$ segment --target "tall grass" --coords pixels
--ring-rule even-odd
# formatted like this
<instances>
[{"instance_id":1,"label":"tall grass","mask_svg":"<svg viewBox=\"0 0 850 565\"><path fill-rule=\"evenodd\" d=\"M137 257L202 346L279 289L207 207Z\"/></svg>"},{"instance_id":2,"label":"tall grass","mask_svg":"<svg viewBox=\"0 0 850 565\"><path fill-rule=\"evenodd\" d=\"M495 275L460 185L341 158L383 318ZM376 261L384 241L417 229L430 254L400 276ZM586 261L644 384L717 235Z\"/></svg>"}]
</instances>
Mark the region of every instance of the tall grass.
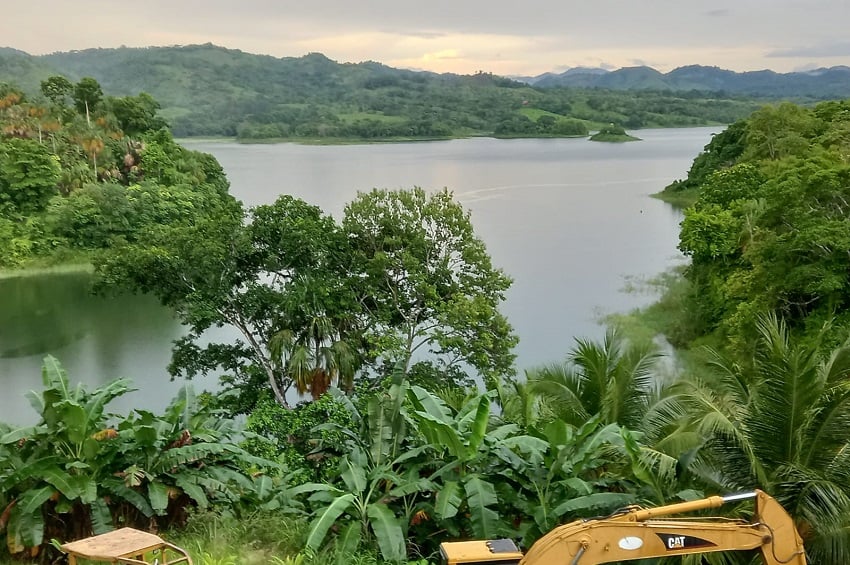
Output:
<instances>
[{"instance_id":1,"label":"tall grass","mask_svg":"<svg viewBox=\"0 0 850 565\"><path fill-rule=\"evenodd\" d=\"M178 531L166 533L169 541L187 550L197 565L257 565L271 563L277 558L284 564L288 558L295 558L305 545L308 526L306 520L275 513L258 511L250 514L237 517L230 514L210 511L197 513L191 516L186 527Z\"/></svg>"}]
</instances>

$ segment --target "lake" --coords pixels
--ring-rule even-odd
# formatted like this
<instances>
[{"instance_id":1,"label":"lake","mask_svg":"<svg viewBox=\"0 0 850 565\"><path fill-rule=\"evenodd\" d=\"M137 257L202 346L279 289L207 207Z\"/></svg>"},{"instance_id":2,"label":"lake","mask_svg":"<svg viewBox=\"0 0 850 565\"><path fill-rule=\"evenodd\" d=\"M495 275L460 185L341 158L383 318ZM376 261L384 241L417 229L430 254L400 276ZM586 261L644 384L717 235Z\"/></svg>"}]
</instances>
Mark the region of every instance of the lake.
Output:
<instances>
[{"instance_id":1,"label":"lake","mask_svg":"<svg viewBox=\"0 0 850 565\"><path fill-rule=\"evenodd\" d=\"M309 146L290 144L253 145L219 142L183 141L187 147L213 154L222 164L231 182L231 192L247 205L270 203L280 194L291 194L319 206L339 219L345 204L359 192L376 187L393 189L419 186L430 190L448 187L471 212L477 235L484 240L495 264L515 279L503 309L522 340L517 348L519 369L564 358L577 337L600 337L604 331L598 320L605 314L630 310L653 301L654 295L624 292L628 280L649 278L684 260L677 250L680 211L649 196L686 173L693 159L720 128L652 129L638 132L643 142L621 144L593 143L583 139L512 139L475 138L451 141L361 145ZM26 423L35 417L23 393L40 387L40 361L47 352L58 357L73 380L95 385L119 376L132 378L138 390L110 406L121 413L137 407L161 411L182 383L170 382L165 368L170 358L170 342L181 335L181 328L167 311L147 297L95 298L87 293L87 274L54 274L0 279L0 371L6 387L0 401L3 422ZM213 376L195 383L197 389L215 385Z\"/></svg>"}]
</instances>

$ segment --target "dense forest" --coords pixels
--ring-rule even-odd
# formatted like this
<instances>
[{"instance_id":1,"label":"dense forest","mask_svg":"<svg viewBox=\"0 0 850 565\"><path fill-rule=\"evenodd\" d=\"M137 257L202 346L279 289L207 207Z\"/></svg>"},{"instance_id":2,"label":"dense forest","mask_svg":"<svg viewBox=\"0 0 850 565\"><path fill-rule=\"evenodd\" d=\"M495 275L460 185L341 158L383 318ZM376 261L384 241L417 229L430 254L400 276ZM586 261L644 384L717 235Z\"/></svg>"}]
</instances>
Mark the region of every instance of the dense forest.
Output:
<instances>
[{"instance_id":1,"label":"dense forest","mask_svg":"<svg viewBox=\"0 0 850 565\"><path fill-rule=\"evenodd\" d=\"M76 385L55 357L45 358L41 390L28 398L39 417L34 426L0 425L0 522L9 558L50 563L59 556L54 544L126 525L155 530L187 546L199 564L432 563L442 540L511 537L527 547L559 523L613 512L629 504L657 505L757 487L773 494L794 517L813 564L838 565L850 562L850 438L850 349L846 304L848 290L850 102L825 102L809 108L788 103L761 108L713 138L685 178L668 189L697 195L682 224L680 247L692 261L656 308L666 312L661 328L688 363L669 363L653 340L636 339L613 327L599 341L579 339L563 360L518 372L512 351L518 338L499 309L512 279L492 265L484 242L476 236L469 214L447 191L375 190L357 195L339 219L287 194L270 204L247 209L229 195L226 177L213 157L185 150L174 142L150 94L106 95L96 79L43 78L34 96L5 85L0 93L0 245L4 269L73 260L92 264L99 292L149 292L172 310L188 331L175 345L169 371L175 376L218 375L225 391L195 396L188 385L163 413L109 414L106 405L132 385L120 378L92 390ZM212 343L206 330L225 325L237 330L239 340ZM750 563L750 555L730 554L717 563ZM746 502L729 511L747 513Z\"/></svg>"},{"instance_id":2,"label":"dense forest","mask_svg":"<svg viewBox=\"0 0 850 565\"><path fill-rule=\"evenodd\" d=\"M53 76L42 82L41 95L34 101L12 86L0 85L0 245L0 267L16 267L42 259L47 262L66 261L121 242L132 242L145 226L159 226L194 218L215 208L235 205L228 193L229 184L219 164L211 156L186 150L175 143L158 114L158 103L147 94L117 98L105 96L96 80L87 77L74 84L63 77Z\"/></svg>"},{"instance_id":3,"label":"dense forest","mask_svg":"<svg viewBox=\"0 0 850 565\"><path fill-rule=\"evenodd\" d=\"M161 113L177 136L226 136L244 139L293 139L302 140L436 138L476 135L519 136L581 136L612 122L626 128L695 126L730 123L749 114L760 105L756 100L694 91L674 93L662 90L630 92L596 89L542 89L482 72L468 76L401 70L373 62L339 64L317 53L297 58L279 58L251 54L210 45L137 49L97 49L32 57L20 52L0 50L0 81L12 82L31 95L37 94L39 81L58 73L73 81L93 76L108 94L123 97L147 91L162 105Z\"/></svg>"},{"instance_id":4,"label":"dense forest","mask_svg":"<svg viewBox=\"0 0 850 565\"><path fill-rule=\"evenodd\" d=\"M695 161L686 179L667 186L666 193L686 192L697 195L696 204L687 210L681 231L680 249L692 259L686 273L693 294L688 310L694 310L693 324L674 337L681 344L709 335L744 343L754 335L757 312L772 311L784 318L792 329L808 336L830 325L829 335L838 341L847 328L848 257L847 206L848 150L850 146L850 104L843 102L825 102L809 109L790 104L765 107L716 136Z\"/></svg>"}]
</instances>

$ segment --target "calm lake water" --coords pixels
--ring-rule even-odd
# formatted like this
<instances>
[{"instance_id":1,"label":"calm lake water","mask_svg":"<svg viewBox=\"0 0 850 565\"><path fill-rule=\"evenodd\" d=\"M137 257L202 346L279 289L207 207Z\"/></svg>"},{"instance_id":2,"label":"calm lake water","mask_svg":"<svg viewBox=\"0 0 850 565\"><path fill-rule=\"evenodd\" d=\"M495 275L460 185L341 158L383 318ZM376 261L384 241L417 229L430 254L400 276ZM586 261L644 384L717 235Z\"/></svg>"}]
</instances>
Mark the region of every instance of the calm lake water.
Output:
<instances>
[{"instance_id":1,"label":"calm lake water","mask_svg":"<svg viewBox=\"0 0 850 565\"><path fill-rule=\"evenodd\" d=\"M187 141L185 146L217 156L231 180L233 194L247 205L270 203L280 194L291 194L319 206L339 218L345 205L359 192L373 188L448 187L471 212L477 234L484 240L495 263L515 279L503 308L522 340L517 349L519 369L563 358L577 337L599 337L604 331L597 321L605 314L626 311L653 301L654 295L623 292L628 280L651 277L684 260L676 249L681 213L650 195L686 173L693 159L719 128L640 130L643 142L622 144L591 143L584 139L538 139L504 140L480 138L439 142L335 146L265 145ZM147 297L95 298L88 294L85 274L54 274L35 277L0 279L0 377L5 385L0 401L0 421L26 423L35 417L23 393L40 387L40 361L47 352L60 359L72 380L95 385L119 376L131 377L138 390L110 406L121 413L135 407L162 410L182 383L169 381L165 367L170 359L170 344L182 331L169 313ZM215 385L215 376L195 383L196 388Z\"/></svg>"}]
</instances>

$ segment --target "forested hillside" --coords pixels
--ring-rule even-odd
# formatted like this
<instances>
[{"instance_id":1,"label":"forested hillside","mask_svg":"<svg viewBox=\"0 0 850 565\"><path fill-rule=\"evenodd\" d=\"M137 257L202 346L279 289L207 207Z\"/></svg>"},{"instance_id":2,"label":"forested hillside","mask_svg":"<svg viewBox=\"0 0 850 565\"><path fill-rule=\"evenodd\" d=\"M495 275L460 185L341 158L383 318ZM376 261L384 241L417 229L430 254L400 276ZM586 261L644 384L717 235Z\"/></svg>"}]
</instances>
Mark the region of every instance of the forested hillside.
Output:
<instances>
[{"instance_id":1,"label":"forested hillside","mask_svg":"<svg viewBox=\"0 0 850 565\"><path fill-rule=\"evenodd\" d=\"M289 138L311 140L429 138L474 135L525 136L582 135L612 122L626 128L691 126L728 123L746 116L758 106L758 102L692 93L635 92L571 89L541 89L485 73L468 76L399 70L374 62L339 64L317 53L295 58L279 58L251 54L210 45L178 47L95 49L33 57L17 52L0 52L0 80L15 84L34 96L38 81L57 73L75 81L91 76L100 82L107 94L121 97L147 91L162 104L162 113L178 136L237 136L243 139Z\"/></svg>"},{"instance_id":2,"label":"forested hillside","mask_svg":"<svg viewBox=\"0 0 850 565\"><path fill-rule=\"evenodd\" d=\"M211 156L187 150L176 144L157 114L158 103L148 95L105 97L98 82L88 77L75 84L58 75L41 82L39 96L30 98L18 89L0 85L0 250L0 267L5 268L41 262L88 260L92 252L135 240L146 227L194 221L213 210L240 210L227 192L229 185L219 164Z\"/></svg>"},{"instance_id":3,"label":"forested hillside","mask_svg":"<svg viewBox=\"0 0 850 565\"><path fill-rule=\"evenodd\" d=\"M711 334L745 342L754 335L756 313L768 311L779 313L797 333L816 334L828 321L834 326L828 333L838 339L850 329L850 226L847 221L850 204L850 101L831 101L807 109L790 103L765 107L716 136L695 161L687 178L668 187L665 192L696 191L699 199L686 211L680 237L680 248L692 259L685 276L692 286L689 308L694 325L678 338L682 343Z\"/></svg>"}]
</instances>

